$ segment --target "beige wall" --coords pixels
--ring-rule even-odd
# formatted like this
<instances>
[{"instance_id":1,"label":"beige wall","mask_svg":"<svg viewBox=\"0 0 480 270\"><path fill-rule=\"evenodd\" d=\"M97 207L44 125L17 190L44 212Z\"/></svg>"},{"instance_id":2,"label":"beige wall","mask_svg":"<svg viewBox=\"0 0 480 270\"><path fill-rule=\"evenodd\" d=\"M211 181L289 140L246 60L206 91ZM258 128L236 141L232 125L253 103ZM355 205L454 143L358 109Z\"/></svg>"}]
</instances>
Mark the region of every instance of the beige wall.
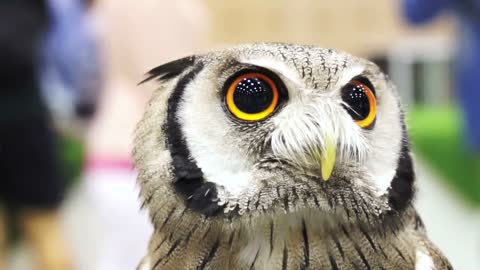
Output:
<instances>
[{"instance_id":1,"label":"beige wall","mask_svg":"<svg viewBox=\"0 0 480 270\"><path fill-rule=\"evenodd\" d=\"M206 0L212 17L212 40L213 46L219 46L227 44L260 41L280 41L318 45L326 47L331 47L362 55L373 54L384 51L396 41L409 35L436 35L447 36L451 34L452 21L444 16L431 25L413 30L404 23L400 15L399 0L247 0Z\"/></svg>"}]
</instances>

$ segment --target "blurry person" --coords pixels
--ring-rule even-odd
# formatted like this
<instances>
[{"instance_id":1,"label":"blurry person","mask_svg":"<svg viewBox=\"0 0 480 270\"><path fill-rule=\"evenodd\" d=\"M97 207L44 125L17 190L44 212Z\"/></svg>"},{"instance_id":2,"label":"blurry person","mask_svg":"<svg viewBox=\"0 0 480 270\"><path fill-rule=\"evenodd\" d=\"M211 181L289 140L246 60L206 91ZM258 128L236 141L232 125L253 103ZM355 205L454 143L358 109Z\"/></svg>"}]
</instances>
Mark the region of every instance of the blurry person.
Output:
<instances>
[{"instance_id":1,"label":"blurry person","mask_svg":"<svg viewBox=\"0 0 480 270\"><path fill-rule=\"evenodd\" d=\"M160 63L197 51L201 48L206 37L206 15L201 2L194 0L167 1L163 0L126 1L110 0L96 0L94 9L95 17L99 26L100 52L104 66L102 87L97 110L88 128L86 139L86 151L87 159L83 174L84 183L90 199L94 207L92 211L99 226L99 238L92 248L96 249L95 270L134 270L145 253L152 229L146 213L141 211L136 184L136 175L131 156L134 128L142 113L151 93L137 86L146 72Z\"/></svg>"},{"instance_id":2,"label":"blurry person","mask_svg":"<svg viewBox=\"0 0 480 270\"><path fill-rule=\"evenodd\" d=\"M58 209L64 194L64 182L59 173L59 162L56 151L56 139L48 111L41 98L40 88L36 78L41 38L49 23L46 1L34 0L0 0L0 7L0 179L0 204L7 209L11 209L21 227L21 231L32 249L38 269L49 270L62 270L71 269L69 257L59 221ZM0 211L0 245L0 269L6 262L6 231L4 211Z\"/></svg>"},{"instance_id":3,"label":"blurry person","mask_svg":"<svg viewBox=\"0 0 480 270\"><path fill-rule=\"evenodd\" d=\"M72 130L72 123L76 120L89 119L94 113L101 81L97 39L97 34L89 14L94 1L78 0L47 0L49 4L51 19L49 31L45 40L42 65L40 75L43 93L48 105L55 117L58 127L71 136L78 137L78 134L72 134L79 129Z\"/></svg>"},{"instance_id":4,"label":"blurry person","mask_svg":"<svg viewBox=\"0 0 480 270\"><path fill-rule=\"evenodd\" d=\"M457 35L457 53L455 63L456 86L460 103L463 111L466 137L467 143L467 150L478 157L478 177L480 181L480 122L479 118L480 114L480 89L478 86L478 77L480 74L480 0L402 0L404 14L411 23L418 24L429 22L441 12L452 12L458 20Z\"/></svg>"}]
</instances>

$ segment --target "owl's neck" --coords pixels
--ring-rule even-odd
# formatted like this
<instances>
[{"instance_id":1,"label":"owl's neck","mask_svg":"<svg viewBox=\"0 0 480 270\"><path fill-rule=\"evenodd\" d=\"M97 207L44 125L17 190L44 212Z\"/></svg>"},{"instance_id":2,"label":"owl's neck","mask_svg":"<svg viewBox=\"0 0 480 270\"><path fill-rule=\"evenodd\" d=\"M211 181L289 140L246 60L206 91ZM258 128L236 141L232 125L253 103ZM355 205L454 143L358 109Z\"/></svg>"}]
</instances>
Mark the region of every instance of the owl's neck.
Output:
<instances>
[{"instance_id":1,"label":"owl's neck","mask_svg":"<svg viewBox=\"0 0 480 270\"><path fill-rule=\"evenodd\" d=\"M366 226L362 224L339 222L327 218L320 222L320 218L294 215L266 218L259 222L247 224L226 224L220 220L214 220L191 218L185 215L169 218L166 223L161 223L156 229L151 241L147 258L150 269L292 269L304 269L309 266L313 269L333 268L334 263L338 269L349 269L354 265L358 266L364 264L367 257L376 259L367 263L371 269L388 266L407 269L412 268L415 256L413 244L409 242L406 230L415 227L411 214L406 214L396 220L390 220L377 226ZM391 262L379 264L380 260L384 260L392 255L396 259ZM375 268L370 264L378 264Z\"/></svg>"}]
</instances>

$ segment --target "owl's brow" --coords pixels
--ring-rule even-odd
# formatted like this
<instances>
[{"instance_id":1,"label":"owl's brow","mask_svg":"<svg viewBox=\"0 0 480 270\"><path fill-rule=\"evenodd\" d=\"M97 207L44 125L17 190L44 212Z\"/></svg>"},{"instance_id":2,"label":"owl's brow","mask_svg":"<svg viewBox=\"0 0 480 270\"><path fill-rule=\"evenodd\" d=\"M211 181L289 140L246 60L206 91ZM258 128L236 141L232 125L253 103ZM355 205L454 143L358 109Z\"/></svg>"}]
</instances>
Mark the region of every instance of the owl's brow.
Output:
<instances>
[{"instance_id":1,"label":"owl's brow","mask_svg":"<svg viewBox=\"0 0 480 270\"><path fill-rule=\"evenodd\" d=\"M259 67L250 63L243 62L239 61L236 59L232 58L232 59L223 62L219 69L219 74L226 75L228 76L240 70L244 69L253 68L251 69L259 68L261 67Z\"/></svg>"}]
</instances>

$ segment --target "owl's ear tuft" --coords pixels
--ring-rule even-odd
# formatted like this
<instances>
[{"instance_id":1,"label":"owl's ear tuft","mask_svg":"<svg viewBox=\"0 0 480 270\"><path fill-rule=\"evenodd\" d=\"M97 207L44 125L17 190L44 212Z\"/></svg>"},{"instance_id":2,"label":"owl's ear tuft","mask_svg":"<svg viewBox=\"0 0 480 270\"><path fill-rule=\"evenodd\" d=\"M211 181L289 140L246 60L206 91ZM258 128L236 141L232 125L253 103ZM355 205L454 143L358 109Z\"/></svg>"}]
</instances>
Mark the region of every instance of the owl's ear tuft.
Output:
<instances>
[{"instance_id":1,"label":"owl's ear tuft","mask_svg":"<svg viewBox=\"0 0 480 270\"><path fill-rule=\"evenodd\" d=\"M142 84L153 79L161 80L159 81L168 80L174 78L179 75L187 68L193 65L195 60L195 56L190 56L179 59L166 63L151 70L146 74L147 77L142 81L138 84Z\"/></svg>"}]
</instances>

